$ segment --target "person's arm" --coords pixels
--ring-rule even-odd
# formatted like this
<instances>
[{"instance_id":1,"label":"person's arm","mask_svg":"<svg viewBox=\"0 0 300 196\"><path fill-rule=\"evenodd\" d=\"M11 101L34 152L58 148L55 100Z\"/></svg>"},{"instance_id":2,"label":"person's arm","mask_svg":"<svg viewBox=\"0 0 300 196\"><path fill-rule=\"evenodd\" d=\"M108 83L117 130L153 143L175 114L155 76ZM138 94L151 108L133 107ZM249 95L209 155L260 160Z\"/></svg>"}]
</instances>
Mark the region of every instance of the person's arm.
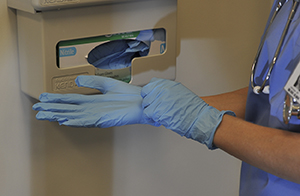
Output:
<instances>
[{"instance_id":1,"label":"person's arm","mask_svg":"<svg viewBox=\"0 0 300 196\"><path fill-rule=\"evenodd\" d=\"M214 140L214 144L221 149L243 161L248 163L265 171L282 178L298 183L300 183L300 134L292 132L276 129L261 126L227 115L225 115L220 125L215 134Z\"/></svg>"},{"instance_id":2,"label":"person's arm","mask_svg":"<svg viewBox=\"0 0 300 196\"><path fill-rule=\"evenodd\" d=\"M241 119L244 115L245 106L247 94L247 88L233 92L214 96L202 98L210 105L220 110L228 109L234 111L239 118L236 118L229 115L224 115L223 119L214 136L214 145L237 158L252 165L277 176L300 184L300 134L287 131L260 126Z\"/></svg>"},{"instance_id":3,"label":"person's arm","mask_svg":"<svg viewBox=\"0 0 300 196\"><path fill-rule=\"evenodd\" d=\"M119 126L131 124L150 124L156 126L162 125L180 135L194 140L204 144L210 149L214 149L215 146L244 161L273 174L292 181L300 183L300 153L298 149L300 148L300 134L258 126L247 122L241 119L244 115L247 92L245 88L241 90L216 96L205 97L205 102L195 94L178 82L155 78L142 88L109 78L97 76L80 76L75 80L78 86L98 89L104 94L90 95L66 94L52 94L46 93L41 95L41 102L34 105L33 109L38 110L37 119L53 121L57 121L62 125L81 127L97 127L101 128L106 127ZM239 118L233 117L233 110Z\"/></svg>"}]
</instances>

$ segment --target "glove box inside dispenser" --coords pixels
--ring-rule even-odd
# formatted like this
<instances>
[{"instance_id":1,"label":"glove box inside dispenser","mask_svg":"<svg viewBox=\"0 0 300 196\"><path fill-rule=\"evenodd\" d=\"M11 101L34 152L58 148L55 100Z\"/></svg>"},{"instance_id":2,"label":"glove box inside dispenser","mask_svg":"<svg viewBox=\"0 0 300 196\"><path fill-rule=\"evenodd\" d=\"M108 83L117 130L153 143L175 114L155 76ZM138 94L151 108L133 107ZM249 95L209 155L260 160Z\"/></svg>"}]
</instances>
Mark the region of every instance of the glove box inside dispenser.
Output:
<instances>
[{"instance_id":1,"label":"glove box inside dispenser","mask_svg":"<svg viewBox=\"0 0 300 196\"><path fill-rule=\"evenodd\" d=\"M115 78L136 85L143 85L149 82L151 78L157 77L175 80L176 56L176 22L177 0L81 0L8 0L8 6L16 10L18 25L18 43L21 84L22 91L37 99L42 92L59 93L78 93L87 94L99 92L92 89L77 87L74 80L79 75L100 75ZM116 42L117 48L122 41L135 46L127 50L134 51L138 48L140 50L138 55L134 54L131 60L124 66L119 66L119 60L110 67L105 65L106 60L99 60L96 66L89 57L91 52L97 50L101 44ZM117 52L114 57L121 57ZM103 47L101 51L108 51Z\"/></svg>"}]
</instances>

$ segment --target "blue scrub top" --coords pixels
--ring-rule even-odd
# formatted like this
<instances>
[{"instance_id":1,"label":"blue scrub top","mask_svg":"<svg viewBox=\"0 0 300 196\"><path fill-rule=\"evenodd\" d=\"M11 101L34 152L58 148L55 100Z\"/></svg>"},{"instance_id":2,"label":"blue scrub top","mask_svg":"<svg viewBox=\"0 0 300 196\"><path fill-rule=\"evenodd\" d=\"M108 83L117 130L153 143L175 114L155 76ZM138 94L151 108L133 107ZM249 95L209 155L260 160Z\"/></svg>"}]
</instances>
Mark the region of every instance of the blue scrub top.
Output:
<instances>
[{"instance_id":1,"label":"blue scrub top","mask_svg":"<svg viewBox=\"0 0 300 196\"><path fill-rule=\"evenodd\" d=\"M283 106L285 95L284 87L289 77L300 60L300 5L299 7L289 29L283 45L282 50L269 79L270 90L270 94L268 95L262 93L258 95L254 94L251 87L249 87L246 111L246 120L253 123L265 126L291 131L300 132L300 120L293 116L288 126L284 124L282 119L283 111ZM240 196L289 196L300 195L300 185L277 177L261 170L248 164L243 162L241 170L240 191ZM260 55L254 77L256 85L261 85L265 77L270 63L278 44L281 35L291 9L293 1L289 0L281 9L270 28L267 37ZM278 2L279 1L275 1L270 16L272 15Z\"/></svg>"}]
</instances>

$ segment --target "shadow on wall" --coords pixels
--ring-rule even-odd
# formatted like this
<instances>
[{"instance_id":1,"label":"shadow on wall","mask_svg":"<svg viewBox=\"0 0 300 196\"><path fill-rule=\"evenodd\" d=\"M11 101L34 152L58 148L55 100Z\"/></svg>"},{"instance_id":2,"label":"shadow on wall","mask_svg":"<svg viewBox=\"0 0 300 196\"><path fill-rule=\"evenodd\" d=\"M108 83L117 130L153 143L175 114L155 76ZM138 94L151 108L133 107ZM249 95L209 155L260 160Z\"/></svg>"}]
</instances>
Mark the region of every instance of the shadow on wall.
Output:
<instances>
[{"instance_id":1,"label":"shadow on wall","mask_svg":"<svg viewBox=\"0 0 300 196\"><path fill-rule=\"evenodd\" d=\"M90 195L112 195L113 142L114 133L112 129L75 128L60 126L57 123L45 121L39 121L35 119L36 112L31 109L31 106L37 101L22 93L25 108L27 120L30 132L31 146L31 196L54 196L64 196L71 195L75 196Z\"/></svg>"}]
</instances>

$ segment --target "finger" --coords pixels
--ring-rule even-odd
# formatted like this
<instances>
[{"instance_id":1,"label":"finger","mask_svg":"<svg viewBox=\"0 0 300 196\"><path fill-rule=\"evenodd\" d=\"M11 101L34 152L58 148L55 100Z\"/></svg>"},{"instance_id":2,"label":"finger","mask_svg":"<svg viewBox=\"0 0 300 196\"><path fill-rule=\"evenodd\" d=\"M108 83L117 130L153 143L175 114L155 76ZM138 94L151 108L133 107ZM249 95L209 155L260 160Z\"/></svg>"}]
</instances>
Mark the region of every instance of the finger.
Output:
<instances>
[{"instance_id":1,"label":"finger","mask_svg":"<svg viewBox=\"0 0 300 196\"><path fill-rule=\"evenodd\" d=\"M36 119L39 120L47 120L52 122L53 121L63 121L68 120L64 117L60 117L62 118L56 117L55 117L49 114L53 114L50 112L39 111L36 115Z\"/></svg>"},{"instance_id":2,"label":"finger","mask_svg":"<svg viewBox=\"0 0 300 196\"><path fill-rule=\"evenodd\" d=\"M80 121L78 120L65 120L67 121L62 121L61 120L60 125L63 125L73 127L84 127Z\"/></svg>"},{"instance_id":3,"label":"finger","mask_svg":"<svg viewBox=\"0 0 300 196\"><path fill-rule=\"evenodd\" d=\"M65 103L74 104L78 104L89 101L92 102L95 98L88 95L74 94L62 94L46 93L42 93L39 98L40 101L44 103Z\"/></svg>"},{"instance_id":4,"label":"finger","mask_svg":"<svg viewBox=\"0 0 300 196\"><path fill-rule=\"evenodd\" d=\"M69 119L61 122L60 124L62 125L74 127L84 127L91 128L91 127L106 128L116 126L115 124L109 122L111 121L106 119L94 117L82 117L84 118L73 119Z\"/></svg>"},{"instance_id":5,"label":"finger","mask_svg":"<svg viewBox=\"0 0 300 196\"><path fill-rule=\"evenodd\" d=\"M73 119L79 118L83 115L79 113L65 113L57 112L43 111L39 111L36 116L36 119L40 120L57 121L61 122L71 119Z\"/></svg>"},{"instance_id":6,"label":"finger","mask_svg":"<svg viewBox=\"0 0 300 196\"><path fill-rule=\"evenodd\" d=\"M160 97L163 92L163 89L161 84L165 82L167 80L162 79L154 78L152 79L151 79L150 83L143 87L141 92L141 96L143 97L142 107L145 108L149 106L151 104L157 99Z\"/></svg>"},{"instance_id":7,"label":"finger","mask_svg":"<svg viewBox=\"0 0 300 196\"><path fill-rule=\"evenodd\" d=\"M114 79L106 77L98 76L94 76L80 75L82 76L78 76L75 81L76 83L79 87L84 87L96 89L100 91L104 94L108 92L119 93L139 93L141 88L141 87L134 86L124 82Z\"/></svg>"},{"instance_id":8,"label":"finger","mask_svg":"<svg viewBox=\"0 0 300 196\"><path fill-rule=\"evenodd\" d=\"M80 111L81 109L81 107L77 105L71 104L52 103L37 103L32 106L33 111L34 110L39 111L44 111L61 112L71 112Z\"/></svg>"},{"instance_id":9,"label":"finger","mask_svg":"<svg viewBox=\"0 0 300 196\"><path fill-rule=\"evenodd\" d=\"M74 127L88 127L86 128L96 127L95 125L95 121L92 121L90 118L88 121L84 119L67 119L69 120L62 121L61 120L60 125L62 125Z\"/></svg>"},{"instance_id":10,"label":"finger","mask_svg":"<svg viewBox=\"0 0 300 196\"><path fill-rule=\"evenodd\" d=\"M159 120L160 122L160 117L161 117L163 112L166 112L164 111L165 103L164 105L158 100L153 100L151 104L150 104L146 107L144 108L143 113L148 119L151 119L156 122L160 123Z\"/></svg>"},{"instance_id":11,"label":"finger","mask_svg":"<svg viewBox=\"0 0 300 196\"><path fill-rule=\"evenodd\" d=\"M157 78L152 78L150 82L142 88L141 95L143 98L147 96L148 94L154 90L163 83L167 81L168 80Z\"/></svg>"}]
</instances>

